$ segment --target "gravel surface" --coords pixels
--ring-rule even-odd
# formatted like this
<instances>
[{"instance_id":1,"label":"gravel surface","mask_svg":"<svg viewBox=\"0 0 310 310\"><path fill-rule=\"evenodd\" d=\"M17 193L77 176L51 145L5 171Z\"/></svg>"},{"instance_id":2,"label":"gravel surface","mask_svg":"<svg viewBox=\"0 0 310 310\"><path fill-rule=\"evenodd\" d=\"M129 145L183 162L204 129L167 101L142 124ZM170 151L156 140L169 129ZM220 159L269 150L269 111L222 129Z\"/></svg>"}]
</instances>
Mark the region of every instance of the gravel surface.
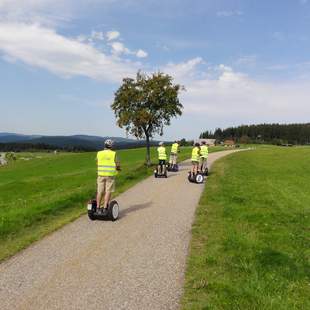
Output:
<instances>
[{"instance_id":1,"label":"gravel surface","mask_svg":"<svg viewBox=\"0 0 310 310\"><path fill-rule=\"evenodd\" d=\"M82 217L36 243L0 265L0 306L1 310L12 309L117 309L178 309L182 290L185 265L194 213L204 186L187 182L187 173L191 163L186 162L181 165L179 173L170 173L167 179L148 178L117 197L121 209L120 218L117 222L99 221L90 221L86 215ZM209 165L219 158L233 151L212 153L209 156Z\"/></svg>"}]
</instances>

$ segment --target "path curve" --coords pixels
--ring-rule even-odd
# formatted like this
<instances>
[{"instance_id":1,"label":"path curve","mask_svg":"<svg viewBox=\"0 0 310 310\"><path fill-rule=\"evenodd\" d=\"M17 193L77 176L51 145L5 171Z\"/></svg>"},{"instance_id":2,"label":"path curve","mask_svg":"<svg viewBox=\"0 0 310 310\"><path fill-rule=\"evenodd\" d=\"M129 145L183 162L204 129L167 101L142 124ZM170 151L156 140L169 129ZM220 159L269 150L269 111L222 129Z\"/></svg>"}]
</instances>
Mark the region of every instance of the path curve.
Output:
<instances>
[{"instance_id":1,"label":"path curve","mask_svg":"<svg viewBox=\"0 0 310 310\"><path fill-rule=\"evenodd\" d=\"M2 310L11 309L45 309L114 309L135 309L178 309L182 290L185 265L194 213L204 186L187 182L187 173L190 163L184 162L178 173L170 173L167 179L148 178L117 197L121 210L120 219L115 222L89 221L87 216L83 216L31 246L0 265L0 304ZM209 167L217 159L234 151L227 151L209 154Z\"/></svg>"}]
</instances>

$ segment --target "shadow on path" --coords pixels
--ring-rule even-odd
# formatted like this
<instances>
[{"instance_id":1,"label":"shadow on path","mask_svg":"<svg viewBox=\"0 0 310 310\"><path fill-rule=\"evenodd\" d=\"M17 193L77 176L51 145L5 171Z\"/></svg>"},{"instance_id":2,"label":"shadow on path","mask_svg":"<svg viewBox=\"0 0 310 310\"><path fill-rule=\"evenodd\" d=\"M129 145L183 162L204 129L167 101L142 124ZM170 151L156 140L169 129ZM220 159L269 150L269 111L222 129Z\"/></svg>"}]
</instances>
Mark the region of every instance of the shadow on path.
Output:
<instances>
[{"instance_id":1,"label":"shadow on path","mask_svg":"<svg viewBox=\"0 0 310 310\"><path fill-rule=\"evenodd\" d=\"M134 212L150 207L152 204L152 202L150 201L145 203L133 205L126 209L120 211L119 218L120 219L124 217L133 212Z\"/></svg>"}]
</instances>

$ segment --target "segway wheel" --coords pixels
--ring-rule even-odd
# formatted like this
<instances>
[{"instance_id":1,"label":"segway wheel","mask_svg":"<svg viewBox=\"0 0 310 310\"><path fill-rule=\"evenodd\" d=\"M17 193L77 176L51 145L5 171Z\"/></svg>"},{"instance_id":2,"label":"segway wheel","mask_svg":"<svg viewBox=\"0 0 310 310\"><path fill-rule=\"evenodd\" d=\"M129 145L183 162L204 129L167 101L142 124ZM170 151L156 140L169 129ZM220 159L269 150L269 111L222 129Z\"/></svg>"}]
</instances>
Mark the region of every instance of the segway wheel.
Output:
<instances>
[{"instance_id":1,"label":"segway wheel","mask_svg":"<svg viewBox=\"0 0 310 310\"><path fill-rule=\"evenodd\" d=\"M192 182L191 173L188 173L188 181L191 182Z\"/></svg>"},{"instance_id":2,"label":"segway wheel","mask_svg":"<svg viewBox=\"0 0 310 310\"><path fill-rule=\"evenodd\" d=\"M196 183L200 184L203 183L204 179L203 175L200 173L198 173L195 178Z\"/></svg>"},{"instance_id":3,"label":"segway wheel","mask_svg":"<svg viewBox=\"0 0 310 310\"><path fill-rule=\"evenodd\" d=\"M88 216L90 220L94 221L96 219L94 213L92 211L88 211Z\"/></svg>"},{"instance_id":4,"label":"segway wheel","mask_svg":"<svg viewBox=\"0 0 310 310\"><path fill-rule=\"evenodd\" d=\"M87 206L88 214L89 219L93 221L94 220L96 219L95 214L94 214L96 210L96 206L94 200L93 200L89 202Z\"/></svg>"},{"instance_id":5,"label":"segway wheel","mask_svg":"<svg viewBox=\"0 0 310 310\"><path fill-rule=\"evenodd\" d=\"M157 178L158 177L158 173L157 170L154 170L154 177Z\"/></svg>"},{"instance_id":6,"label":"segway wheel","mask_svg":"<svg viewBox=\"0 0 310 310\"><path fill-rule=\"evenodd\" d=\"M113 220L111 221L116 221L118 219L119 215L119 206L117 202L118 201L112 200L114 201L111 201L108 207L108 215L109 219Z\"/></svg>"},{"instance_id":7,"label":"segway wheel","mask_svg":"<svg viewBox=\"0 0 310 310\"><path fill-rule=\"evenodd\" d=\"M208 176L209 175L209 171L207 167L205 170L205 176Z\"/></svg>"}]
</instances>

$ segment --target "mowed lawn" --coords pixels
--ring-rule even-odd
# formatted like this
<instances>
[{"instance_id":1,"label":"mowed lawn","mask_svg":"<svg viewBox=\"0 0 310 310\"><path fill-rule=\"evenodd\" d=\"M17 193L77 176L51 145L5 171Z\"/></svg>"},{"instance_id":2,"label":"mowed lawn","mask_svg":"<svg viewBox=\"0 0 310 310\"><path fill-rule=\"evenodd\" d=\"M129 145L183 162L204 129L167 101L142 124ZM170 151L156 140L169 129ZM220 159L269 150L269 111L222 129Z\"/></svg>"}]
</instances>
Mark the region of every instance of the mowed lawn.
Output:
<instances>
[{"instance_id":1,"label":"mowed lawn","mask_svg":"<svg viewBox=\"0 0 310 310\"><path fill-rule=\"evenodd\" d=\"M186 274L185 291L182 301L182 309L189 309L310 309L310 285L309 278L310 236L309 232L310 226L310 147L287 148L271 147L233 154L216 162L207 183L208 183L197 210L192 232L193 233Z\"/></svg>"},{"instance_id":2,"label":"mowed lawn","mask_svg":"<svg viewBox=\"0 0 310 310\"><path fill-rule=\"evenodd\" d=\"M48 233L75 219L86 212L85 202L96 195L96 153L60 153L56 155L49 153L17 153L18 160L5 167L0 167L0 261L10 256L31 243L41 238ZM116 196L152 173L153 168L147 169L144 165L146 151L143 147L138 149L122 150L117 152L121 162L122 170L117 177L117 187ZM179 156L180 160L190 158L191 147L183 147ZM157 159L156 148L151 148L151 160L155 163ZM171 147L167 147L168 155Z\"/></svg>"}]
</instances>

